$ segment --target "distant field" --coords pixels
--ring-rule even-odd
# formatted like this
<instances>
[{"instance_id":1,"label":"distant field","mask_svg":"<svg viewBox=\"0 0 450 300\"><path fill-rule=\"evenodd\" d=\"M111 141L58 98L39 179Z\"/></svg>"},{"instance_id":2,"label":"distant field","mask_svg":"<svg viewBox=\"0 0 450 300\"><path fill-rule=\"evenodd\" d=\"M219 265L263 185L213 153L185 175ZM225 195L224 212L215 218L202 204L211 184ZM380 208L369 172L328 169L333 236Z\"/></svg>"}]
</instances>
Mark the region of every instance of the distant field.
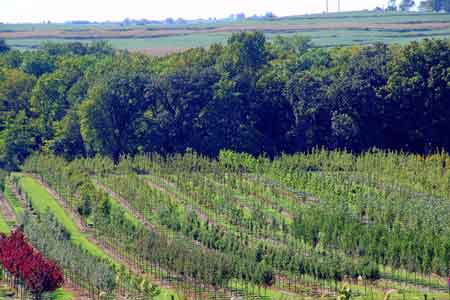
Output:
<instances>
[{"instance_id":1,"label":"distant field","mask_svg":"<svg viewBox=\"0 0 450 300\"><path fill-rule=\"evenodd\" d=\"M141 51L156 55L161 55L195 47L206 47L214 43L223 43L232 33L245 30L265 32L269 39L276 35L285 35L300 34L310 36L317 46L330 46L360 44L367 44L377 42L394 43L403 43L428 37L444 38L450 36L450 14L414 13L389 13L356 12L352 13L342 13L311 15L281 18L270 20L248 20L236 22L225 22L178 25L169 25L123 26L119 23L79 25L63 24L0 24L0 38L5 38L9 44L15 48L24 49L35 49L44 41L63 42L71 42L75 41L88 42L95 40L108 40L116 49L128 49L134 51Z\"/></svg>"}]
</instances>

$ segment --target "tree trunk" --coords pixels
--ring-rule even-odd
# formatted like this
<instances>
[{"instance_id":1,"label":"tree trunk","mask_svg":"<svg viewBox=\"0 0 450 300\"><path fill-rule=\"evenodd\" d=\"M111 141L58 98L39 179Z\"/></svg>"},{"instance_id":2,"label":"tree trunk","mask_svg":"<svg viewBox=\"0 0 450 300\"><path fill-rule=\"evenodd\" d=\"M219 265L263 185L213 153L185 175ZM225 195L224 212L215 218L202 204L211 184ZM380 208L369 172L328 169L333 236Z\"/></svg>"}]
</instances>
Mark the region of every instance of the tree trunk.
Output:
<instances>
[{"instance_id":1,"label":"tree trunk","mask_svg":"<svg viewBox=\"0 0 450 300\"><path fill-rule=\"evenodd\" d=\"M33 293L32 295L32 299L35 300L42 300L42 293Z\"/></svg>"}]
</instances>

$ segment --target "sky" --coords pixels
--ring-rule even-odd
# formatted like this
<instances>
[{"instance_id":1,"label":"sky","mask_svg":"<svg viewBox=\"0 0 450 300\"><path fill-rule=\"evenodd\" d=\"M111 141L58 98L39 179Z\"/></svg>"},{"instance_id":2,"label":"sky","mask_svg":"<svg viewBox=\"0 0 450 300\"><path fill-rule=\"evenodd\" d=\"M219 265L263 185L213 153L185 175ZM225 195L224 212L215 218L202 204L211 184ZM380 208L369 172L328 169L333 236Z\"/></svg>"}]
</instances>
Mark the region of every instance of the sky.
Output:
<instances>
[{"instance_id":1,"label":"sky","mask_svg":"<svg viewBox=\"0 0 450 300\"><path fill-rule=\"evenodd\" d=\"M43 21L60 22L72 20L107 21L105 20L118 21L128 18L161 20L169 17L176 18L192 19L214 17L220 18L242 12L247 15L264 14L269 11L278 16L284 16L324 12L326 0L0 0L0 22L9 23L41 22ZM345 11L369 9L386 6L388 0L341 0L341 9ZM337 0L330 0L330 11L337 10Z\"/></svg>"}]
</instances>

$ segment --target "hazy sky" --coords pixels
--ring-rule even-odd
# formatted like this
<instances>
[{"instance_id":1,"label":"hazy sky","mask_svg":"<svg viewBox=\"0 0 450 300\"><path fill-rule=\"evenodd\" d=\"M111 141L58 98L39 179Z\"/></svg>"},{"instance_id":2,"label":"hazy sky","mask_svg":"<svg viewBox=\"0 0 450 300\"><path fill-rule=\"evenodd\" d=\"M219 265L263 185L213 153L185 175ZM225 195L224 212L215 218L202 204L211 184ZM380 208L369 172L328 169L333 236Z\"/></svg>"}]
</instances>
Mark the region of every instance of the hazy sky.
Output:
<instances>
[{"instance_id":1,"label":"hazy sky","mask_svg":"<svg viewBox=\"0 0 450 300\"><path fill-rule=\"evenodd\" d=\"M321 12L325 10L325 0L119 0L0 0L0 22L40 22L48 19L53 22L69 20L94 20L98 21L111 20L122 20L127 17L139 19L143 18L150 19L164 19L168 17L176 18L181 17L187 19L214 17L224 17L234 13L243 12L247 15L260 14L270 11L279 16ZM387 0L341 0L342 10L358 10L386 5ZM330 10L337 10L337 0L330 0Z\"/></svg>"}]
</instances>

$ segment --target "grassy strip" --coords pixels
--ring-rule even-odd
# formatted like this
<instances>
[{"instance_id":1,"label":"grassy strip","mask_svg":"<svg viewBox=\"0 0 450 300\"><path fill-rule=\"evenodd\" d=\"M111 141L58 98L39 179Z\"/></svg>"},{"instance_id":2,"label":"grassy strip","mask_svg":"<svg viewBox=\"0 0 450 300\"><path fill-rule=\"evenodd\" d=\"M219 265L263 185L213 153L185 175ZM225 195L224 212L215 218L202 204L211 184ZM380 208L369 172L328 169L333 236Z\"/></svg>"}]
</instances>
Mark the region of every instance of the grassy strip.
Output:
<instances>
[{"instance_id":1,"label":"grassy strip","mask_svg":"<svg viewBox=\"0 0 450 300\"><path fill-rule=\"evenodd\" d=\"M10 229L6 221L2 215L0 213L0 233L9 233Z\"/></svg>"},{"instance_id":2,"label":"grassy strip","mask_svg":"<svg viewBox=\"0 0 450 300\"><path fill-rule=\"evenodd\" d=\"M66 229L71 235L71 239L74 244L80 246L93 255L108 260L112 262L113 261L96 246L90 242L88 240L78 229L76 225L65 212L64 210L57 202L47 191L44 187L42 187L34 178L19 175L19 184L28 194L32 203L33 208L42 214L49 210Z\"/></svg>"},{"instance_id":3,"label":"grassy strip","mask_svg":"<svg viewBox=\"0 0 450 300\"><path fill-rule=\"evenodd\" d=\"M20 216L24 211L13 194L9 186L5 186L5 188L4 195L6 200L11 206L16 216ZM74 298L73 294L62 289L59 289L50 294L50 298L53 300L70 300L74 299ZM3 217L3 216L0 215L0 232L3 233L9 233L10 229L6 223L6 222Z\"/></svg>"},{"instance_id":4,"label":"grassy strip","mask_svg":"<svg viewBox=\"0 0 450 300\"><path fill-rule=\"evenodd\" d=\"M50 295L50 299L55 300L70 300L74 299L74 295L73 294L62 289L59 289L55 291Z\"/></svg>"},{"instance_id":5,"label":"grassy strip","mask_svg":"<svg viewBox=\"0 0 450 300\"><path fill-rule=\"evenodd\" d=\"M76 225L65 212L63 208L59 204L48 192L45 188L38 183L34 178L28 176L18 175L14 175L20 177L19 184L28 194L32 202L33 208L37 210L40 213L44 213L48 210L54 214L57 219L68 231L71 235L71 239L74 244L82 247L90 253L95 256L107 259L112 264L118 267L121 266L100 249L89 241L78 229ZM166 289L160 287L161 293L157 298L159 300L169 300L174 293L173 291ZM133 221L134 224L139 224L139 221L135 219L129 213L125 212L126 217ZM112 207L119 207L119 204L112 201Z\"/></svg>"}]
</instances>

